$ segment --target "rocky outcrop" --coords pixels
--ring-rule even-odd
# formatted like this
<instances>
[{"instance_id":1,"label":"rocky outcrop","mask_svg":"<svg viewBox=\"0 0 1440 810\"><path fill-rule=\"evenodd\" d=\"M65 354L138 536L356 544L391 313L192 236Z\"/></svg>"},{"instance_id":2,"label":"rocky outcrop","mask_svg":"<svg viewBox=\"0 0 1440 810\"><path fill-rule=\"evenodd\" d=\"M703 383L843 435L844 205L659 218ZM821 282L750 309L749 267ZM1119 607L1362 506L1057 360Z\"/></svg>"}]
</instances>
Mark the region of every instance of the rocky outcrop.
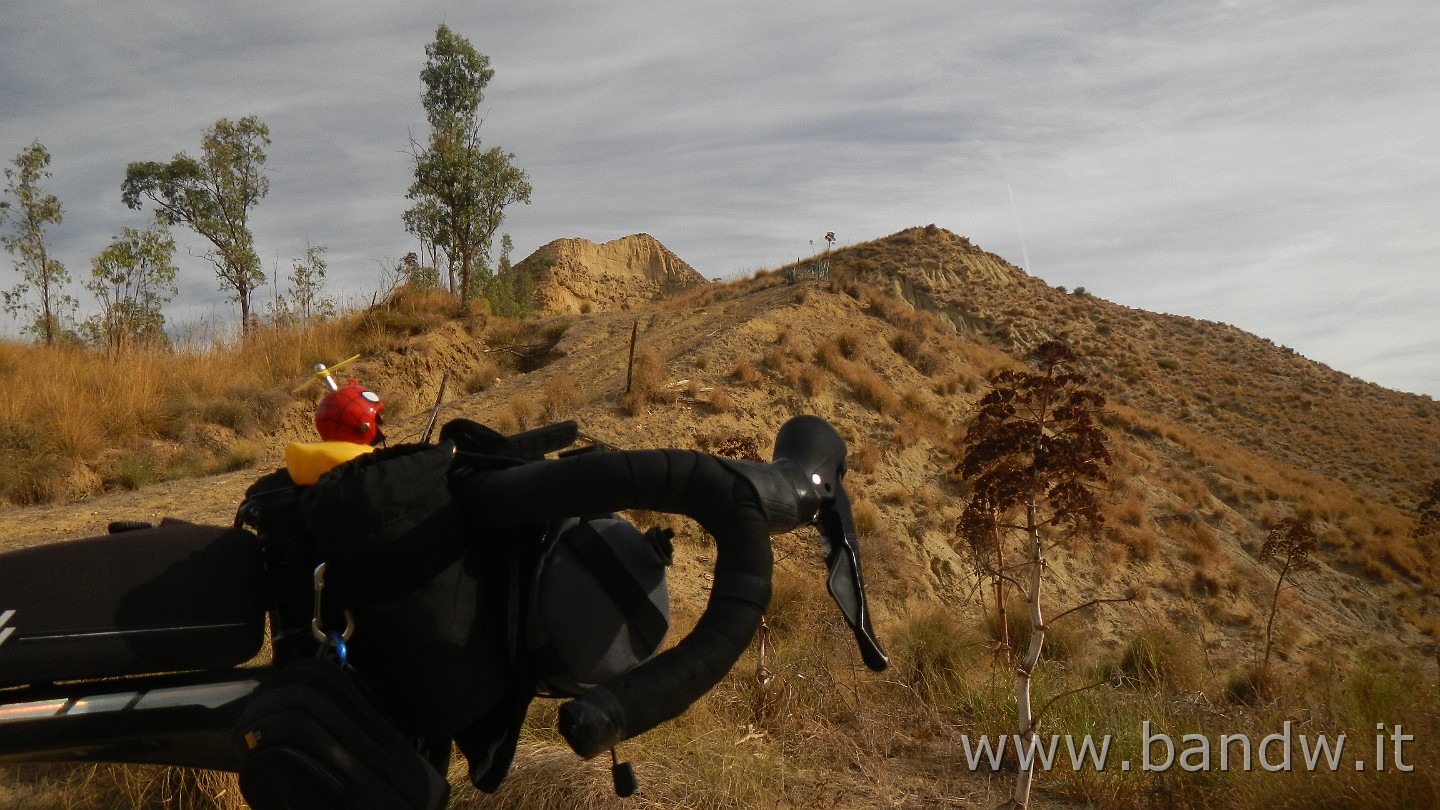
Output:
<instances>
[{"instance_id":1,"label":"rocky outcrop","mask_svg":"<svg viewBox=\"0 0 1440 810\"><path fill-rule=\"evenodd\" d=\"M708 283L706 279L652 236L641 233L600 244L577 238L555 240L541 247L517 266L529 272L536 281L534 301L537 311L547 314L617 311L672 296L685 290Z\"/></svg>"}]
</instances>

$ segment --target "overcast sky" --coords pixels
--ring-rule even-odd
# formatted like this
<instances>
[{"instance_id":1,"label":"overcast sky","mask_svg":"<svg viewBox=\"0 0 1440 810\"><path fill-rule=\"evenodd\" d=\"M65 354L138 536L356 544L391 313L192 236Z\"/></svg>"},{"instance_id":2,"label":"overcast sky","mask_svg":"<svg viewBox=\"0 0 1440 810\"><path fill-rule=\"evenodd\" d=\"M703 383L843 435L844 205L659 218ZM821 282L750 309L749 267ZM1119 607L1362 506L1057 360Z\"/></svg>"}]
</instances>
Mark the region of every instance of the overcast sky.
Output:
<instances>
[{"instance_id":1,"label":"overcast sky","mask_svg":"<svg viewBox=\"0 0 1440 810\"><path fill-rule=\"evenodd\" d=\"M1034 3L948 2L677 2L541 0L523 4L355 0L168 3L155 0L5 0L0 30L0 158L6 163L36 138L53 154L48 190L60 198L66 218L49 236L76 281L120 228L147 226L150 215L123 207L119 194L126 163L199 153L200 133L220 118L257 115L270 126L269 194L252 213L252 228L267 271L284 273L309 243L329 247L330 293L356 300L381 286L381 269L417 246L400 224L410 177L405 148L425 133L418 74L436 25L443 21L490 57L495 74L483 103L485 140L512 151L534 186L532 205L512 207L502 229L513 236L517 260L557 237L603 240L649 232L707 277L729 277L797 259L832 230L842 246L930 223L958 232L1054 285L1079 286L1122 305L1231 323L1347 373L1397 389L1440 396L1440 56L1440 4L1431 0ZM208 263L186 258L173 319L231 317ZM176 227L181 253L208 247L196 234ZM16 281L8 255L0 265L0 288Z\"/></svg>"}]
</instances>

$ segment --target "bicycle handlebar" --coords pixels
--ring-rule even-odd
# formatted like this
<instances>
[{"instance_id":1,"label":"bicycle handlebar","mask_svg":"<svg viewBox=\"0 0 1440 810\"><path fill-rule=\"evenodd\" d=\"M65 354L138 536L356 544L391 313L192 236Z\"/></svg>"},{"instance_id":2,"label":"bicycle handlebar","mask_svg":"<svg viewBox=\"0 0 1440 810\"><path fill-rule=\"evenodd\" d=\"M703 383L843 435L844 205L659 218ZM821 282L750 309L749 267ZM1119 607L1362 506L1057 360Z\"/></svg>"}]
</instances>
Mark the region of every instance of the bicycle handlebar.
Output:
<instances>
[{"instance_id":1,"label":"bicycle handlebar","mask_svg":"<svg viewBox=\"0 0 1440 810\"><path fill-rule=\"evenodd\" d=\"M867 665L879 671L888 663L870 628L848 500L840 483L844 473L844 443L830 425L817 417L797 417L786 424L777 436L775 459L770 464L724 459L694 451L649 450L590 453L475 474L457 482L457 494L485 521L497 527L635 509L681 514L696 520L715 539L717 551L713 584L707 606L692 631L676 645L629 672L600 685L560 709L559 730L576 753L589 759L678 715L721 680L748 646L770 601L773 559L768 536L819 520L826 543L832 592L855 632Z\"/></svg>"}]
</instances>

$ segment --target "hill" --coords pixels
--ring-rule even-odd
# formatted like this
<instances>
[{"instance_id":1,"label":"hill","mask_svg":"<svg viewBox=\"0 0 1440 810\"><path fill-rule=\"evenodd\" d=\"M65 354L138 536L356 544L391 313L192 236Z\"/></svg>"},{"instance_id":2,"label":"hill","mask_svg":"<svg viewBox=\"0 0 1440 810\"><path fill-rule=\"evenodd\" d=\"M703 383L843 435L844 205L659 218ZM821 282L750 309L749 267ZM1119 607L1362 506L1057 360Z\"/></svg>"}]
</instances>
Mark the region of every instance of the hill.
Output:
<instances>
[{"instance_id":1,"label":"hill","mask_svg":"<svg viewBox=\"0 0 1440 810\"><path fill-rule=\"evenodd\" d=\"M1434 677L1440 566L1410 538L1422 486L1439 475L1440 406L1427 398L1389 391L1340 373L1230 326L1138 310L1049 285L953 233L932 226L911 229L729 284L709 284L644 235L601 245L559 239L526 260L546 266L550 314L530 324L444 321L356 364L354 372L386 398L392 439L418 437L443 372L456 378L441 418L467 417L509 432L559 418L576 418L588 436L622 448L673 446L766 457L778 426L795 413L814 413L836 424L851 448L849 477L878 630L896 653L900 680L879 683L807 657L815 644L851 658L824 607L820 550L811 533L776 538L780 579L771 637L794 664L782 695L739 682L705 711L755 698L789 701L781 714L748 714L758 769L789 786L788 801L810 807L839 767L853 807L994 792L954 776L957 732L985 722L980 690L959 698L927 685L918 632L933 615L984 638L988 619L976 578L953 542L964 489L952 473L965 424L994 371L1023 366L1029 349L1053 337L1075 346L1108 403L1105 422L1114 461L1103 540L1057 556L1047 589L1060 608L1133 590L1138 599L1099 606L1055 629L1052 645L1063 685L1115 671L1162 691L1165 704L1232 721L1251 710L1227 702L1261 646L1276 573L1257 557L1267 531L1289 514L1313 515L1320 535L1320 567L1286 595L1277 633L1280 668L1298 683L1351 684L1336 668L1370 664L1407 679ZM253 469L74 502L4 511L0 547L92 533L108 519L176 516L227 523ZM801 721L815 676L839 690L909 688L910 702L834 709L825 731ZM680 615L694 615L706 593L706 541L683 526L671 592ZM799 741L834 734L866 753L845 766L806 760ZM296 401L266 451L273 461L285 442L305 436L308 401ZM1085 782L1067 789L1065 801L1097 800L1110 806L1156 806L1151 784L1130 805ZM531 764L545 774L558 772L542 737ZM632 329L640 344L631 391L625 394ZM1138 650L1155 658L1163 676L1135 670ZM684 783L685 761L669 777Z\"/></svg>"},{"instance_id":2,"label":"hill","mask_svg":"<svg viewBox=\"0 0 1440 810\"><path fill-rule=\"evenodd\" d=\"M650 235L641 233L624 237L598 245L583 239L559 239L542 246L516 266L536 280L534 299L537 311L550 314L614 311L638 307L706 283L706 279Z\"/></svg>"}]
</instances>

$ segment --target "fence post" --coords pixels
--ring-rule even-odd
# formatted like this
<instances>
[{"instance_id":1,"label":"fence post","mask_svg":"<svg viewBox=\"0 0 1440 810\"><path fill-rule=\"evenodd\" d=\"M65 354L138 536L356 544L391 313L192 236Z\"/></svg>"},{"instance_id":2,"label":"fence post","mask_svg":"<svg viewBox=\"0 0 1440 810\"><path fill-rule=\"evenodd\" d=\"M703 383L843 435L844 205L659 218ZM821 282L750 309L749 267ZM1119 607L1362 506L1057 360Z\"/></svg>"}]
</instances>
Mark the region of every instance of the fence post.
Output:
<instances>
[{"instance_id":1,"label":"fence post","mask_svg":"<svg viewBox=\"0 0 1440 810\"><path fill-rule=\"evenodd\" d=\"M625 391L626 395L630 393L633 379L633 369L638 331L638 320L632 324L632 332L630 340L629 355L629 359L627 367L627 377Z\"/></svg>"}]
</instances>

